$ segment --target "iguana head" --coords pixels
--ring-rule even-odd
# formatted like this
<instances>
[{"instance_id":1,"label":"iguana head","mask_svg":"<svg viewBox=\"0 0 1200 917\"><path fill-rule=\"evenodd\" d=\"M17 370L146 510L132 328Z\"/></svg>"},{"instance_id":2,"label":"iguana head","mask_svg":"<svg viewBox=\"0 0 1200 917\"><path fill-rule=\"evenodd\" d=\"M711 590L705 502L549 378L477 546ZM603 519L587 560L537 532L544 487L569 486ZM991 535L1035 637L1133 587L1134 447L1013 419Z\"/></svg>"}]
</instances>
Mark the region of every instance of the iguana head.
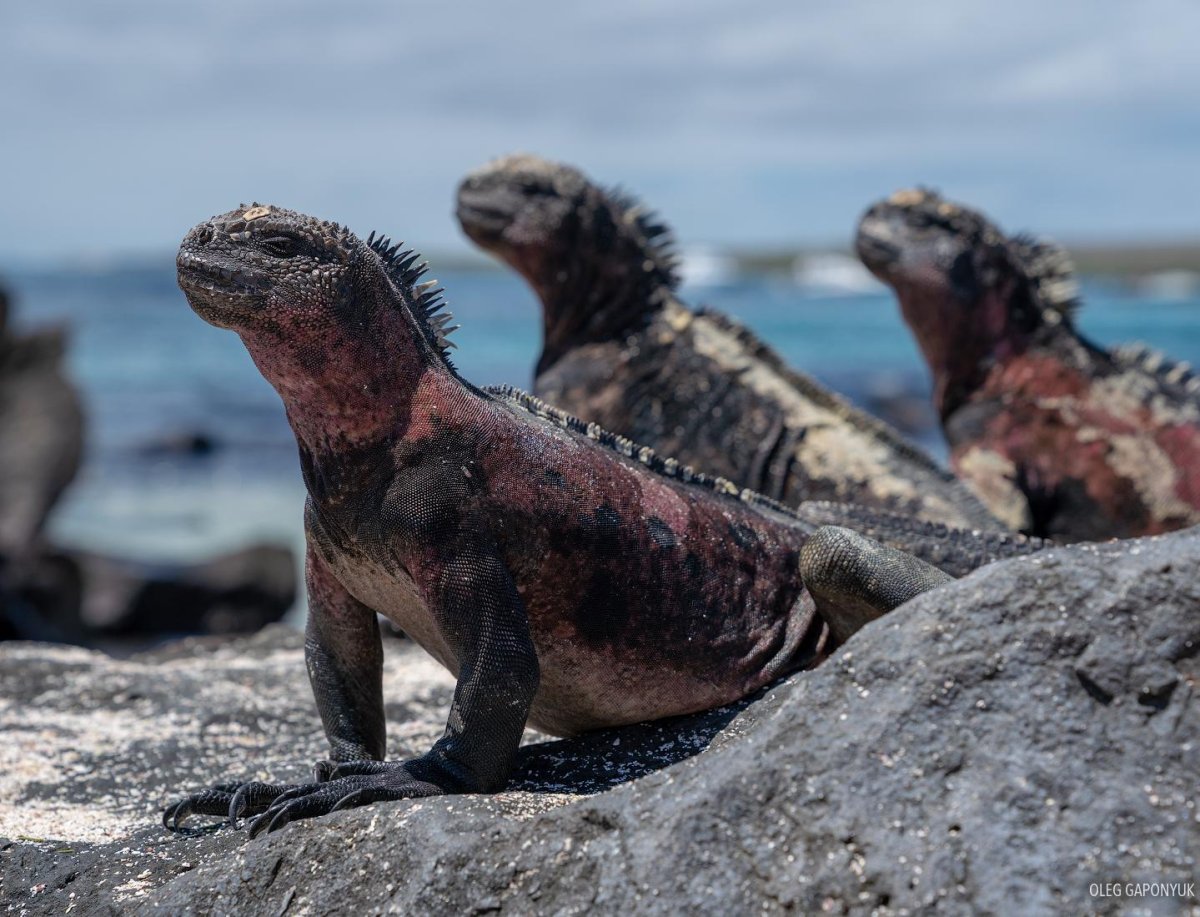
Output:
<instances>
[{"instance_id":1,"label":"iguana head","mask_svg":"<svg viewBox=\"0 0 1200 917\"><path fill-rule=\"evenodd\" d=\"M468 175L458 187L456 214L465 233L478 245L503 260L524 276L542 300L545 330L544 363L571 345L618 336L640 322L663 302L677 282L669 230L646 209L623 193L602 188L575 168L529 155L512 155L492 162Z\"/></svg>"},{"instance_id":2,"label":"iguana head","mask_svg":"<svg viewBox=\"0 0 1200 917\"><path fill-rule=\"evenodd\" d=\"M344 227L276 206L244 205L197 225L185 237L177 255L178 281L191 306L206 322L238 331L264 376L281 392L296 427L295 411L314 417L326 410L332 418L338 415L337 401L382 401L385 387L389 398L402 398L405 383L414 383L430 366L450 367L446 355L449 314L437 315L443 304L435 282L419 283L424 267L415 255L381 237L361 240ZM308 400L307 408L292 403L303 394Z\"/></svg>"},{"instance_id":3,"label":"iguana head","mask_svg":"<svg viewBox=\"0 0 1200 917\"><path fill-rule=\"evenodd\" d=\"M873 205L860 220L855 245L861 261L877 276L894 289L904 315L934 372L962 372L967 365L1023 347L1028 338L1042 327L1069 324L1076 301L1076 282L1067 252L1054 243L1022 236L1009 237L979 212L947 200L931 190L903 190Z\"/></svg>"}]
</instances>

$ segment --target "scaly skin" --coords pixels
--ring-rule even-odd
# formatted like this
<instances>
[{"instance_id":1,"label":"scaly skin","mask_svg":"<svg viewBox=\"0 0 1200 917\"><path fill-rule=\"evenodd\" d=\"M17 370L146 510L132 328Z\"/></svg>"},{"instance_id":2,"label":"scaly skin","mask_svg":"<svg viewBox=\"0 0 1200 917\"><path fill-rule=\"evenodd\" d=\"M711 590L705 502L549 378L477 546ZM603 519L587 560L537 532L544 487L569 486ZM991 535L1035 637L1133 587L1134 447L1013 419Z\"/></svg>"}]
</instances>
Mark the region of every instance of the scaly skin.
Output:
<instances>
[{"instance_id":1,"label":"scaly skin","mask_svg":"<svg viewBox=\"0 0 1200 917\"><path fill-rule=\"evenodd\" d=\"M866 620L949 578L918 559L841 528L817 528L770 500L700 474L513 391L481 392L460 379L446 357L437 294L418 284L412 258L379 241L364 243L342 227L284 210L254 204L201 223L185 239L178 256L179 282L200 317L238 332L257 365L280 394L296 436L307 490L307 666L334 760L318 765L316 783L299 785L224 783L169 807L163 821L173 829L189 814L253 814L252 835L302 818L377 800L500 789L506 783L525 724L562 735L711 708L738 699L776 678L819 661L831 648L830 630L843 640ZM378 613L391 619L459 678L444 736L420 759L386 763Z\"/></svg>"},{"instance_id":2,"label":"scaly skin","mask_svg":"<svg viewBox=\"0 0 1200 917\"><path fill-rule=\"evenodd\" d=\"M786 365L775 352L746 329L717 312L689 310L674 294L677 281L666 228L629 197L599 187L576 169L530 156L512 156L491 163L465 178L458 191L457 216L467 236L518 271L534 288L543 306L543 350L537 365L535 393L552 404L792 506L808 500L849 502L963 528L1004 530L970 491L897 432Z\"/></svg>"},{"instance_id":3,"label":"scaly skin","mask_svg":"<svg viewBox=\"0 0 1200 917\"><path fill-rule=\"evenodd\" d=\"M860 222L856 246L863 263L896 292L904 318L916 337L934 378L934 401L950 446L953 467L1006 523L1025 532L1069 541L1156 534L1200 523L1200 383L1187 368L1141 348L1106 351L1091 344L1075 330L1076 286L1068 256L1054 243L1006 236L981 214L925 190L903 191L869 209Z\"/></svg>"},{"instance_id":4,"label":"scaly skin","mask_svg":"<svg viewBox=\"0 0 1200 917\"><path fill-rule=\"evenodd\" d=\"M983 565L1001 559L1029 555L1053 546L1053 541L1012 533L962 530L910 517L881 512L854 504L810 501L799 505L794 512L805 522L815 527L836 527L850 530L902 552L913 554L954 577L961 577Z\"/></svg>"}]
</instances>

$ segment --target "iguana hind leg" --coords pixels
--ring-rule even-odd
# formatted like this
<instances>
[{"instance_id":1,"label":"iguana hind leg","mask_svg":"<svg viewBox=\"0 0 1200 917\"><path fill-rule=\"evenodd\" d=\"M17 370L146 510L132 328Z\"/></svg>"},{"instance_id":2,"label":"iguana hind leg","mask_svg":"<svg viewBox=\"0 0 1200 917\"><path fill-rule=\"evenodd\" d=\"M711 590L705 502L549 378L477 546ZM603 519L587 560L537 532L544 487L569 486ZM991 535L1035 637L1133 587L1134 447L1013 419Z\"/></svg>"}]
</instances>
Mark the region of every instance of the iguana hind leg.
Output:
<instances>
[{"instance_id":1,"label":"iguana hind leg","mask_svg":"<svg viewBox=\"0 0 1200 917\"><path fill-rule=\"evenodd\" d=\"M841 643L866 624L922 593L951 580L951 576L918 558L865 537L849 529L833 526L826 526L817 530L800 551L801 577L820 614L825 620L837 642Z\"/></svg>"}]
</instances>

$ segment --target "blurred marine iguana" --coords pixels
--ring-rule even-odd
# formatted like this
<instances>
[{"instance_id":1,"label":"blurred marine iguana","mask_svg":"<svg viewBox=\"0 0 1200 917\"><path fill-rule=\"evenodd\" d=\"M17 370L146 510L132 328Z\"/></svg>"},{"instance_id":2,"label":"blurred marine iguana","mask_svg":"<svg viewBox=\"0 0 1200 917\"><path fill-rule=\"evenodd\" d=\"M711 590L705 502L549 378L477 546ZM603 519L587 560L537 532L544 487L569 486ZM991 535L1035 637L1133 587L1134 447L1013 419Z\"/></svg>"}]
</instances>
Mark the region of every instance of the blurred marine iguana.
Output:
<instances>
[{"instance_id":1,"label":"blurred marine iguana","mask_svg":"<svg viewBox=\"0 0 1200 917\"><path fill-rule=\"evenodd\" d=\"M963 528L1004 530L969 489L888 425L857 408L791 367L747 329L718 312L689 310L676 296L678 280L670 235L664 224L625 193L603 189L574 168L525 154L500 158L465 177L457 193L457 215L464 232L478 245L508 263L532 285L543 306L543 350L536 368L535 393L549 403L792 506L806 500L849 502Z\"/></svg>"},{"instance_id":2,"label":"blurred marine iguana","mask_svg":"<svg viewBox=\"0 0 1200 917\"><path fill-rule=\"evenodd\" d=\"M73 479L79 467L83 449L83 412L79 395L63 369L68 334L64 328L56 327L15 334L8 326L8 294L0 288L0 554L17 564L37 543L50 510Z\"/></svg>"},{"instance_id":3,"label":"blurred marine iguana","mask_svg":"<svg viewBox=\"0 0 1200 917\"><path fill-rule=\"evenodd\" d=\"M1076 331L1077 285L1069 256L1057 244L1024 236L1008 237L983 215L926 190L906 190L872 206L860 220L856 245L864 264L890 286L933 374L935 405L951 448L951 463L1005 523L1032 534L1078 541L1149 535L1200 523L1200 379L1187 367L1139 345L1108 351L1094 345Z\"/></svg>"},{"instance_id":4,"label":"blurred marine iguana","mask_svg":"<svg viewBox=\"0 0 1200 917\"><path fill-rule=\"evenodd\" d=\"M53 327L15 334L8 322L8 293L0 287L0 638L60 639L72 633L71 620L75 599L70 590L55 589L45 560L44 529L49 514L77 473L83 455L84 417L81 400L63 365L68 337L65 328Z\"/></svg>"},{"instance_id":5,"label":"blurred marine iguana","mask_svg":"<svg viewBox=\"0 0 1200 917\"><path fill-rule=\"evenodd\" d=\"M273 207L253 205L210 219L188 233L177 256L179 282L195 312L209 322L238 332L256 364L280 394L296 436L306 486L307 590L306 663L334 760L319 764L312 784L225 783L168 807L163 823L174 829L190 814L253 816L252 835L296 820L375 801L450 793L495 791L505 786L525 723L561 736L714 707L736 700L784 674L815 664L865 622L949 577L920 559L840 527L816 528L772 500L704 475L511 389L478 390L459 377L448 357L444 305L412 255L374 236L363 242L339 225ZM386 762L378 613L393 621L459 678L444 735L426 755L404 762ZM930 535L932 558L954 552L956 537ZM1014 554L1034 549L1027 543L1005 542ZM887 518L863 519L887 530Z\"/></svg>"}]
</instances>

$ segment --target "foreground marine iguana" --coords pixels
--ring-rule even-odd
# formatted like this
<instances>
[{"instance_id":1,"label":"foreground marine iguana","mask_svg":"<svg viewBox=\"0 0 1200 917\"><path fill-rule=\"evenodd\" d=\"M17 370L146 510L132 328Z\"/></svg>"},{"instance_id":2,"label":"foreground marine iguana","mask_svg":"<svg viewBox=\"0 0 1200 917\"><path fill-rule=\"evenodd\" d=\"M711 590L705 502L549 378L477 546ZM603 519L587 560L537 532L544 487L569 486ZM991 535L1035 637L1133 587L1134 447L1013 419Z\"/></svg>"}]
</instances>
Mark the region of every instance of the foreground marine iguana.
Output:
<instances>
[{"instance_id":1,"label":"foreground marine iguana","mask_svg":"<svg viewBox=\"0 0 1200 917\"><path fill-rule=\"evenodd\" d=\"M1074 327L1077 287L1068 255L1056 244L1023 236L1008 237L981 214L925 190L909 190L873 205L861 219L855 247L866 266L893 289L934 377L934 402L950 445L953 467L1009 526L1037 535L1080 541L1155 534L1200 523L1200 379L1186 367L1140 347L1105 351L1083 338Z\"/></svg>"},{"instance_id":2,"label":"foreground marine iguana","mask_svg":"<svg viewBox=\"0 0 1200 917\"><path fill-rule=\"evenodd\" d=\"M334 760L317 765L317 783L299 785L223 784L168 807L163 822L173 829L189 814L254 815L252 835L298 819L379 800L500 789L506 783L526 721L560 736L728 704L789 672L814 664L865 621L948 579L939 569L845 529L813 527L767 498L703 475L510 389L481 391L460 379L447 357L440 293L422 282L414 257L381 239L360 240L343 227L274 207L254 205L213 218L188 233L177 258L179 281L193 309L208 322L237 331L260 369L280 394L297 439L306 487L308 621L305 659ZM393 621L459 678L444 735L426 756L386 764L378 613Z\"/></svg>"},{"instance_id":3,"label":"foreground marine iguana","mask_svg":"<svg viewBox=\"0 0 1200 917\"><path fill-rule=\"evenodd\" d=\"M1003 528L967 488L894 430L793 369L748 330L716 311L690 311L675 295L678 280L667 228L628 196L599 187L575 168L520 154L497 160L465 177L457 193L457 215L465 233L478 245L507 262L531 284L542 302L544 339L534 392L550 403L686 462L791 505L810 500L849 502L959 527L999 531Z\"/></svg>"}]
</instances>

